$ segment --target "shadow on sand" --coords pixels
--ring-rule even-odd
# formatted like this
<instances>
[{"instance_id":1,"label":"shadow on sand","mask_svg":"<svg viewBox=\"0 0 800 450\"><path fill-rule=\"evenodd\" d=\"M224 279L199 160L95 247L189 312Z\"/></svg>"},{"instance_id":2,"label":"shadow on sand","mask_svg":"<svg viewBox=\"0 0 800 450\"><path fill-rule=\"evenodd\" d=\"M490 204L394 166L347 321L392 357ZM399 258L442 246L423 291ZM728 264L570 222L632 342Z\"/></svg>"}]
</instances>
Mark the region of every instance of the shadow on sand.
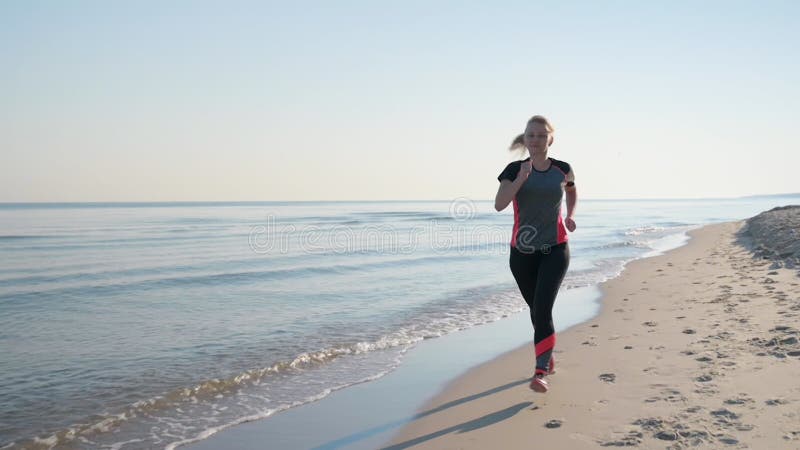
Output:
<instances>
[{"instance_id":1,"label":"shadow on sand","mask_svg":"<svg viewBox=\"0 0 800 450\"><path fill-rule=\"evenodd\" d=\"M503 385L444 404L430 410L402 419L382 425L338 439L314 448L314 450L330 450L339 448L407 424L413 421L450 408L521 385L529 383L528 378ZM501 421L513 416L521 410L533 404L532 402L523 402L491 414L411 440L385 448L387 450L394 450L406 448L451 432L465 432L481 428Z\"/></svg>"}]
</instances>

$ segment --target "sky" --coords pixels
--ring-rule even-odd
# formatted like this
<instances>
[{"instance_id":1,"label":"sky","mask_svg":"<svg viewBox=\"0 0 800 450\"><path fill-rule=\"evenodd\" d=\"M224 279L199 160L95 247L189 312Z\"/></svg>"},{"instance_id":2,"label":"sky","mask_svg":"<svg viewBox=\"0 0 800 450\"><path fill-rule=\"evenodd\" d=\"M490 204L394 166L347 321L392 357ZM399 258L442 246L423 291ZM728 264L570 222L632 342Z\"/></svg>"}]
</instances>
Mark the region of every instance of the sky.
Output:
<instances>
[{"instance_id":1,"label":"sky","mask_svg":"<svg viewBox=\"0 0 800 450\"><path fill-rule=\"evenodd\" d=\"M700 198L800 192L800 135L796 132L800 109L800 60L795 49L800 39L800 1L567 1L561 2L311 1L138 1L134 2L6 0L0 8L0 202L426 200L493 200L499 184L496 178L508 162L528 156L507 151L532 114L546 115L557 129L549 156L571 163L580 198Z\"/></svg>"}]
</instances>

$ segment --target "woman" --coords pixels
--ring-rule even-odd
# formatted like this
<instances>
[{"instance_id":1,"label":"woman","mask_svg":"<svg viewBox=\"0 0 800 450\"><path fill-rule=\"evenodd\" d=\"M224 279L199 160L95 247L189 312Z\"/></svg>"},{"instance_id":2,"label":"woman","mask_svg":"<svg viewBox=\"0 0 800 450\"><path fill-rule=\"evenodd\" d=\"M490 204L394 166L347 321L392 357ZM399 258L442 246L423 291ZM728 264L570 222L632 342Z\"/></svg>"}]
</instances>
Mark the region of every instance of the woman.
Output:
<instances>
[{"instance_id":1,"label":"woman","mask_svg":"<svg viewBox=\"0 0 800 450\"><path fill-rule=\"evenodd\" d=\"M529 120L524 133L513 140L510 151L524 146L530 155L526 160L510 162L498 177L500 184L495 201L495 209L502 212L513 200L514 220L509 261L512 273L529 308L534 331L536 365L530 388L537 392L546 392L549 387L545 376L554 372L554 361L552 357L555 339L552 311L559 287L567 270L570 258L566 230L574 231L576 227L573 216L577 199L573 172L568 163L548 157L548 149L552 145L554 128L545 117L536 115ZM562 221L561 202L565 191L567 202L567 216Z\"/></svg>"}]
</instances>

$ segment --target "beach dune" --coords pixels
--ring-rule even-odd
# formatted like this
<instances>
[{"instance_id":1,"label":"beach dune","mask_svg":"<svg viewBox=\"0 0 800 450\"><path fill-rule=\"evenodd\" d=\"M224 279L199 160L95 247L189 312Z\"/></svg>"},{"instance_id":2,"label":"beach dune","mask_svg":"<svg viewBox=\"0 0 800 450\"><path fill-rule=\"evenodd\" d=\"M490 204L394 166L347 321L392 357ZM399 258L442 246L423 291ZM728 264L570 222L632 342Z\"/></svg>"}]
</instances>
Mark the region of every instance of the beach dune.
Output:
<instances>
[{"instance_id":1,"label":"beach dune","mask_svg":"<svg viewBox=\"0 0 800 450\"><path fill-rule=\"evenodd\" d=\"M603 284L603 307L599 316L556 336L556 373L550 377L551 391L540 395L527 389L533 365L533 344L503 355L466 373L420 409L418 417L403 428L384 448L486 449L635 447L675 449L706 448L800 449L800 281L794 260L800 237L800 206L773 210L748 221L714 224L690 232L690 243L665 254L629 263L621 276Z\"/></svg>"}]
</instances>

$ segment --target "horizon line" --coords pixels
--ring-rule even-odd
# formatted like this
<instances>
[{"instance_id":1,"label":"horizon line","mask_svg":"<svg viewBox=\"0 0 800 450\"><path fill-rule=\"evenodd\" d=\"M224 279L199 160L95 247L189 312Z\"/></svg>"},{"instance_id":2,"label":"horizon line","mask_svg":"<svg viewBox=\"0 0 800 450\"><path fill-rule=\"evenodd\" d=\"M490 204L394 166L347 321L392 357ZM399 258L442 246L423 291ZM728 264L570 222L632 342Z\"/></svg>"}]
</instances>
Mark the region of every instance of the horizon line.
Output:
<instances>
[{"instance_id":1,"label":"horizon line","mask_svg":"<svg viewBox=\"0 0 800 450\"><path fill-rule=\"evenodd\" d=\"M0 201L1 206L48 205L88 205L117 204L121 205L132 204L234 204L289 203L388 203L421 202L433 203L454 201L458 199L465 199L478 202L491 202L491 199L482 199L478 200L467 197L458 197L450 199L397 199L375 200L164 200L154 201L150 200L100 201ZM727 200L766 197L789 197L800 196L800 192L793 193L761 194L741 196L719 197L668 197L604 198L600 197L594 198L580 198L581 201L657 201L680 200Z\"/></svg>"}]
</instances>

